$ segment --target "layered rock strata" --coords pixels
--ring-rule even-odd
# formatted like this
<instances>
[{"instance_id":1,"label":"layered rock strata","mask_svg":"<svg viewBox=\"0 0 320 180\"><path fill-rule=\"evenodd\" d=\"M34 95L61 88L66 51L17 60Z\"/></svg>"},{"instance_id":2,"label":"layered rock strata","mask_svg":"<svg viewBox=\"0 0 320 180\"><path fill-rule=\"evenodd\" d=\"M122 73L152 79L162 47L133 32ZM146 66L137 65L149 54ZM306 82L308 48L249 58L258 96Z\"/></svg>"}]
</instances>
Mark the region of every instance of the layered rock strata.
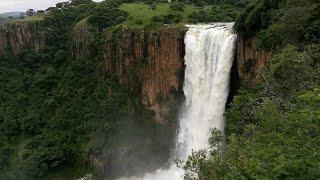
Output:
<instances>
[{"instance_id":1,"label":"layered rock strata","mask_svg":"<svg viewBox=\"0 0 320 180\"><path fill-rule=\"evenodd\" d=\"M159 122L165 122L166 120L161 114L167 111L165 107L161 107L160 103L161 99L173 98L175 92L182 92L183 75L184 65L183 61L184 55L184 37L185 29L169 28L161 28L154 31L148 30L141 30L126 28L122 28L108 35L106 42L102 49L102 58L106 73L116 74L120 81L128 84L132 92L138 92L141 102L148 107L156 112L156 120Z\"/></svg>"},{"instance_id":2,"label":"layered rock strata","mask_svg":"<svg viewBox=\"0 0 320 180\"><path fill-rule=\"evenodd\" d=\"M19 22L7 24L5 25L0 27L0 55L4 53L6 49L10 49L15 54L17 54L23 50L30 50L36 52L45 47L46 43L45 34L39 22L29 22L25 21L27 22Z\"/></svg>"},{"instance_id":3,"label":"layered rock strata","mask_svg":"<svg viewBox=\"0 0 320 180\"><path fill-rule=\"evenodd\" d=\"M239 77L241 81L246 80L258 81L262 68L268 60L272 58L272 53L270 52L257 50L257 36L253 36L253 37L246 39L239 37L237 43L237 65Z\"/></svg>"}]
</instances>

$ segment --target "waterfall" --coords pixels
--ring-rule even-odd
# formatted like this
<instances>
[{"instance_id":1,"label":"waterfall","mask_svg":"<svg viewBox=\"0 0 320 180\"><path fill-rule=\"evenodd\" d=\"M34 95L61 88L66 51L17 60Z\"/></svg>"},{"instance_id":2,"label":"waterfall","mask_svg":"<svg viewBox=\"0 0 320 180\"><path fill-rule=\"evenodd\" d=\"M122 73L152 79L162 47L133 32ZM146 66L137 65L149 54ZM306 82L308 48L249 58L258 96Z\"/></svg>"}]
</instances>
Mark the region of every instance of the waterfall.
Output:
<instances>
[{"instance_id":1,"label":"waterfall","mask_svg":"<svg viewBox=\"0 0 320 180\"><path fill-rule=\"evenodd\" d=\"M183 111L180 116L179 122L180 122L179 130L176 141L176 147L174 153L173 159L186 160L193 150L205 149L209 146L208 141L210 128L224 129L224 119L223 115L229 91L229 82L231 67L233 63L235 48L236 35L232 31L233 23L218 23L210 25L190 25L185 37L185 45L186 49L185 60L186 65L184 86L183 90L186 98ZM127 179L134 180L178 180L182 179L183 171L173 164L167 169L160 169L141 178L133 177ZM119 180L124 180L128 178L122 178Z\"/></svg>"}]
</instances>

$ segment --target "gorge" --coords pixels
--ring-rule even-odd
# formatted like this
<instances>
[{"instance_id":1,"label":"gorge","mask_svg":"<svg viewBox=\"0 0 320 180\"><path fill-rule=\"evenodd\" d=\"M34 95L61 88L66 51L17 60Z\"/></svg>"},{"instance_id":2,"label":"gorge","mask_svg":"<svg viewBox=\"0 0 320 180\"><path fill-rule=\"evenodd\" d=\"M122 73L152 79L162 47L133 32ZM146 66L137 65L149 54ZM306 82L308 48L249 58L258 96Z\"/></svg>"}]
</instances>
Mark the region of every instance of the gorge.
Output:
<instances>
[{"instance_id":1,"label":"gorge","mask_svg":"<svg viewBox=\"0 0 320 180\"><path fill-rule=\"evenodd\" d=\"M208 148L208 140L211 128L216 128L223 131L224 127L224 119L223 115L225 108L229 90L230 73L234 58L235 52L236 35L232 33L233 23L218 23L210 25L190 25L185 37L185 65L186 63L184 86L183 90L186 98L179 119L179 128L175 144L175 149L170 160L178 159L185 161L192 152L195 151ZM182 179L183 171L175 166L174 162L169 162L169 169L160 169L153 173L148 174L140 179L147 180L160 180L164 179L177 180ZM139 179L141 178L132 177L128 179Z\"/></svg>"},{"instance_id":2,"label":"gorge","mask_svg":"<svg viewBox=\"0 0 320 180\"><path fill-rule=\"evenodd\" d=\"M30 9L19 17L0 17L0 179L35 180L69 179L102 180L124 179L128 180L187 179L199 180L222 179L320 179L320 173L320 123L320 40L320 3L314 0L200 0L168 3L155 1L128 1L106 0L99 2L88 0L71 0L67 2L58 3L44 11ZM211 22L236 22L232 23L215 23Z\"/></svg>"},{"instance_id":3,"label":"gorge","mask_svg":"<svg viewBox=\"0 0 320 180\"><path fill-rule=\"evenodd\" d=\"M189 26L190 30L186 33L186 27L161 27L153 30L122 27L112 32L107 32L105 42L99 48L99 52L94 49L95 45L94 34L87 25L80 24L74 27L70 37L70 51L65 54L71 54L75 62L92 57L96 53L100 54L99 61L94 63L100 64L97 72L100 78L106 76L114 76L129 89L132 94L138 95L138 101L134 99L134 103L140 103L146 108L155 112L154 118L147 120L157 122L159 130L153 132L148 125L134 125L137 123L126 120L117 122L128 124L122 131L127 132L111 139L113 148L104 153L91 154L89 162L103 175L107 173L109 178L119 177L123 173L128 176L137 174L141 175L147 172L151 172L164 165L168 159L180 158L185 160L192 149L197 149L205 147L208 135L208 128L212 128L207 117L217 115L206 109L219 103L219 117L215 117L220 120L225 106L225 98L228 94L226 87L229 78L213 74L222 67L217 65L218 59L225 58L229 60L238 59L242 61L234 61L233 75L240 76L244 72L240 69L236 70L235 67L241 67L241 63L245 63L246 59L255 58L255 52L259 53L252 44L245 41L238 41L238 52L236 57L219 57L214 54L227 50L223 40L228 41L227 37L232 25L228 24L226 29L220 29L211 25ZM41 26L41 22L20 22L6 25L1 31L0 54L5 54L10 48L16 56L25 51L35 52L41 54L51 43L46 41L47 30ZM192 122L188 125L181 120L190 121L187 116L197 116L198 113L203 114L203 122L200 128L204 128L202 134L192 135L189 125L193 126ZM200 106L204 99L209 98L209 85L212 89L215 85L207 82L218 83L225 92L218 92L221 99L208 99L209 102ZM184 92L188 102L197 104L185 106L186 116L178 115L179 109L182 102L181 97ZM151 134L162 140L159 144L147 144L152 139ZM228 62L227 67L222 73L229 76L232 62ZM196 56L201 56L202 64L189 64L196 60ZM180 138L175 138L178 124L180 118ZM218 129L223 129L223 124L221 119L216 125ZM193 66L198 73L187 75ZM234 47L228 42L230 54ZM147 157L140 157L145 151L149 153ZM198 140L193 140L188 136L198 136ZM126 156L133 160L118 160ZM236 43L234 37L229 34L232 42ZM203 86L201 90L194 86L199 85ZM142 114L134 118L139 120L139 116L146 116ZM222 34L215 34L215 29ZM196 82L195 77L201 78ZM129 105L126 109L133 109ZM109 95L111 90L106 89ZM130 139L131 143L124 140ZM180 142L175 145L175 140ZM220 41L222 44L214 44ZM187 138L190 142L184 142ZM240 43L243 48L239 49ZM216 78L211 80L207 77ZM191 142L198 142L198 145ZM203 78L203 82L198 82ZM185 86L183 91L183 81ZM196 95L193 93L201 93ZM200 109L192 109L197 107Z\"/></svg>"}]
</instances>

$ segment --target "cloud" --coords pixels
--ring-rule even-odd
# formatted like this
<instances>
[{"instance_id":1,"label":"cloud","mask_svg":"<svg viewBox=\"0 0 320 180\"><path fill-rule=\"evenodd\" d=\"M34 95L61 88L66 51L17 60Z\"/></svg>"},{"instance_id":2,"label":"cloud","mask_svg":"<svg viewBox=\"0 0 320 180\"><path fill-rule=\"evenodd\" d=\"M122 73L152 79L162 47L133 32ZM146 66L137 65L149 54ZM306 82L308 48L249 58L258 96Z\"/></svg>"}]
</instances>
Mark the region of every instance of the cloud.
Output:
<instances>
[{"instance_id":1,"label":"cloud","mask_svg":"<svg viewBox=\"0 0 320 180\"><path fill-rule=\"evenodd\" d=\"M13 8L19 6L24 3L22 2L24 1L19 0L0 0L0 12L9 11L12 9L15 9Z\"/></svg>"},{"instance_id":2,"label":"cloud","mask_svg":"<svg viewBox=\"0 0 320 180\"><path fill-rule=\"evenodd\" d=\"M3 1L3 0L0 2L0 6L11 6L23 3L23 1L17 1L7 0Z\"/></svg>"},{"instance_id":3,"label":"cloud","mask_svg":"<svg viewBox=\"0 0 320 180\"><path fill-rule=\"evenodd\" d=\"M25 11L28 9L34 9L36 10L43 9L41 10L49 8L47 7L55 6L56 3L61 2L68 1L66 0L0 0L0 12L19 11ZM96 0L95 1L99 2L102 0Z\"/></svg>"}]
</instances>

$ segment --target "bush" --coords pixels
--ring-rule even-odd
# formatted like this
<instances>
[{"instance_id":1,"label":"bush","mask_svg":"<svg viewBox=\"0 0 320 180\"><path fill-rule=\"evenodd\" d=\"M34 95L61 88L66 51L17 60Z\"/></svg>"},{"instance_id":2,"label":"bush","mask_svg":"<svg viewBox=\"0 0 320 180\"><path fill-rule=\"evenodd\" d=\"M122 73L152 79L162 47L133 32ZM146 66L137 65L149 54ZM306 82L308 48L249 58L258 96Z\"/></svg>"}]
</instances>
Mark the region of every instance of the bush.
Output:
<instances>
[{"instance_id":1,"label":"bush","mask_svg":"<svg viewBox=\"0 0 320 180\"><path fill-rule=\"evenodd\" d=\"M258 43L258 48L261 49L271 51L271 50L275 50L283 45L283 33L281 25L277 24L272 24L268 29L264 30L262 30L259 36Z\"/></svg>"},{"instance_id":2,"label":"bush","mask_svg":"<svg viewBox=\"0 0 320 180\"><path fill-rule=\"evenodd\" d=\"M94 1L90 0L71 0L70 5L73 6L78 6L78 5L91 3Z\"/></svg>"},{"instance_id":3,"label":"bush","mask_svg":"<svg viewBox=\"0 0 320 180\"><path fill-rule=\"evenodd\" d=\"M205 1L201 0L197 0L199 1L196 1L195 6L199 8L203 8L205 5L206 4Z\"/></svg>"},{"instance_id":4,"label":"bush","mask_svg":"<svg viewBox=\"0 0 320 180\"><path fill-rule=\"evenodd\" d=\"M168 7L172 10L183 11L183 10L185 6L183 3L173 3Z\"/></svg>"},{"instance_id":5,"label":"bush","mask_svg":"<svg viewBox=\"0 0 320 180\"><path fill-rule=\"evenodd\" d=\"M142 25L143 23L144 22L140 19L137 19L135 23L139 25Z\"/></svg>"},{"instance_id":6,"label":"bush","mask_svg":"<svg viewBox=\"0 0 320 180\"><path fill-rule=\"evenodd\" d=\"M273 57L272 61L269 62L265 68L261 76L262 76L266 84L266 92L272 94L273 94L282 100L286 100L294 93L302 89L307 89L313 86L318 83L320 83L318 78L319 70L319 64L313 64L313 60L311 56L306 52L299 52L291 46L283 49L280 53Z\"/></svg>"},{"instance_id":7,"label":"bush","mask_svg":"<svg viewBox=\"0 0 320 180\"><path fill-rule=\"evenodd\" d=\"M200 10L199 12L194 12L191 14L190 14L188 18L190 23L197 23L204 22L208 22L210 21L209 17L210 17L209 13L208 13L204 11Z\"/></svg>"},{"instance_id":8,"label":"bush","mask_svg":"<svg viewBox=\"0 0 320 180\"><path fill-rule=\"evenodd\" d=\"M213 22L233 22L238 14L239 10L231 7L229 6L221 6L219 7L213 6L209 12L207 11L201 10L198 12L194 12L189 15L188 19L190 23L194 23Z\"/></svg>"},{"instance_id":9,"label":"bush","mask_svg":"<svg viewBox=\"0 0 320 180\"><path fill-rule=\"evenodd\" d=\"M96 7L92 15L88 18L88 22L98 27L100 30L104 28L110 27L123 22L125 21L127 16L128 16L128 13L123 11L119 9L119 4L118 2L114 0L109 0L111 1L104 1L100 3L98 7Z\"/></svg>"},{"instance_id":10,"label":"bush","mask_svg":"<svg viewBox=\"0 0 320 180\"><path fill-rule=\"evenodd\" d=\"M164 20L164 23L168 24L173 23L177 23L181 22L183 18L181 14L170 14L163 16Z\"/></svg>"},{"instance_id":11,"label":"bush","mask_svg":"<svg viewBox=\"0 0 320 180\"><path fill-rule=\"evenodd\" d=\"M147 0L143 2L148 5L151 5L155 2L152 0Z\"/></svg>"},{"instance_id":12,"label":"bush","mask_svg":"<svg viewBox=\"0 0 320 180\"><path fill-rule=\"evenodd\" d=\"M151 19L152 22L164 22L164 17L162 16L153 16Z\"/></svg>"},{"instance_id":13,"label":"bush","mask_svg":"<svg viewBox=\"0 0 320 180\"><path fill-rule=\"evenodd\" d=\"M150 7L152 10L156 10L157 6L156 4L151 4Z\"/></svg>"},{"instance_id":14,"label":"bush","mask_svg":"<svg viewBox=\"0 0 320 180\"><path fill-rule=\"evenodd\" d=\"M116 18L116 22L124 22L126 19L126 17L122 16L120 16Z\"/></svg>"},{"instance_id":15,"label":"bush","mask_svg":"<svg viewBox=\"0 0 320 180\"><path fill-rule=\"evenodd\" d=\"M181 14L169 14L167 15L157 16L153 16L151 19L152 22L160 23L164 23L168 24L173 23L177 23L181 22L183 18Z\"/></svg>"}]
</instances>

